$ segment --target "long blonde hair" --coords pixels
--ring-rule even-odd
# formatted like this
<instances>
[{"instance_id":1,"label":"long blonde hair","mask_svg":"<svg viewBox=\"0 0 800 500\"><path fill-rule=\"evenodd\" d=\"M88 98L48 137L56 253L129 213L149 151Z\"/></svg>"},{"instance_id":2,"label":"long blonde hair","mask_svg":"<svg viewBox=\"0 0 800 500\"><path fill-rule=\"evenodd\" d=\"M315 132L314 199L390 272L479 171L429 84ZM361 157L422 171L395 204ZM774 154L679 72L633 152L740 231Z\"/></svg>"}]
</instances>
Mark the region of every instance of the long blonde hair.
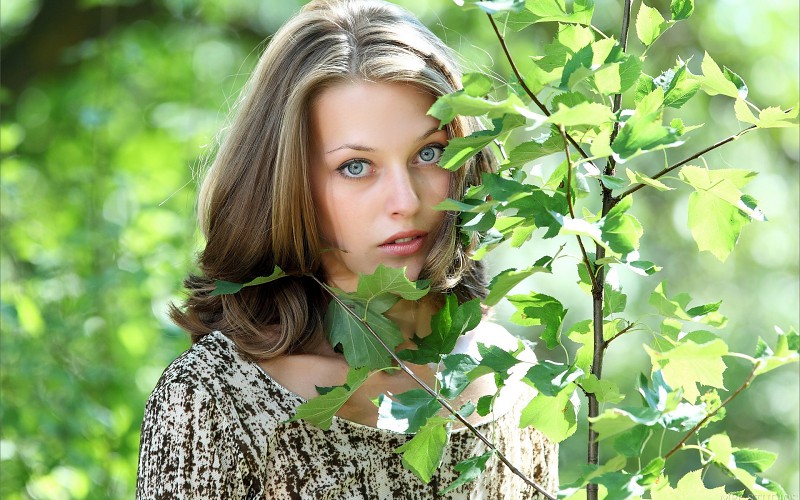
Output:
<instances>
[{"instance_id":1,"label":"long blonde hair","mask_svg":"<svg viewBox=\"0 0 800 500\"><path fill-rule=\"evenodd\" d=\"M310 275L323 278L318 257L322 250L309 183L309 108L315 97L326 88L345 81L401 82L416 86L436 97L458 90L461 77L450 50L409 12L381 0L318 0L310 3L274 35L246 86L232 122L201 187L198 206L199 223L207 242L198 259L201 276L190 275L185 282L190 294L182 309L172 307L171 318L191 333L193 342L218 329L234 340L241 349L255 359L264 359L287 353L301 352L321 339L323 317L329 300ZM482 265L467 258L472 245L461 242L456 225L456 214L449 213L419 278L430 279L433 291L456 293L461 301L486 295ZM466 186L479 183L481 172L490 170L488 155L482 154L452 175L450 197L460 198ZM216 279L242 283L271 273L276 265L292 276L264 285L244 288L234 295L210 296ZM458 117L446 127L450 137L466 136L480 127L474 119Z\"/></svg>"}]
</instances>

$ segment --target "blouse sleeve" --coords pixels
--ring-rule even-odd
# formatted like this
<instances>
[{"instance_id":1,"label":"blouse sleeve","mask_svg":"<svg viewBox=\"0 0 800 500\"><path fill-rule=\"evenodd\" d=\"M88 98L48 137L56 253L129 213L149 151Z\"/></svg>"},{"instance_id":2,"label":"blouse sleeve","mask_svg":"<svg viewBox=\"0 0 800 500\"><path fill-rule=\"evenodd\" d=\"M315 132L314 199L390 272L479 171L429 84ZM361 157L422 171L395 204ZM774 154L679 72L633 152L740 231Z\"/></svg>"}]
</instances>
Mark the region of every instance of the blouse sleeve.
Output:
<instances>
[{"instance_id":1,"label":"blouse sleeve","mask_svg":"<svg viewBox=\"0 0 800 500\"><path fill-rule=\"evenodd\" d=\"M181 383L170 383L158 387L148 400L142 425L136 499L185 498L231 498L244 497L247 493L245 463L226 437L228 425L215 400L203 387Z\"/></svg>"}]
</instances>

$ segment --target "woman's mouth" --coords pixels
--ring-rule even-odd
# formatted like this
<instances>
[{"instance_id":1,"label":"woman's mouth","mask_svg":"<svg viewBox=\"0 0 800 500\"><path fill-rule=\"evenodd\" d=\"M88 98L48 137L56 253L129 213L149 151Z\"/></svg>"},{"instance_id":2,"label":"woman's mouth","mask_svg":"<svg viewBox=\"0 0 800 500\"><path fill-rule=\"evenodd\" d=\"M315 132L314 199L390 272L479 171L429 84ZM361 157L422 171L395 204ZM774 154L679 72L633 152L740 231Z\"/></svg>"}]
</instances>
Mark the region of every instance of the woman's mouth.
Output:
<instances>
[{"instance_id":1,"label":"woman's mouth","mask_svg":"<svg viewBox=\"0 0 800 500\"><path fill-rule=\"evenodd\" d=\"M381 250L391 255L400 257L414 255L422 249L427 239L428 234L421 231L414 231L414 232L400 233L392 236L379 246Z\"/></svg>"}]
</instances>

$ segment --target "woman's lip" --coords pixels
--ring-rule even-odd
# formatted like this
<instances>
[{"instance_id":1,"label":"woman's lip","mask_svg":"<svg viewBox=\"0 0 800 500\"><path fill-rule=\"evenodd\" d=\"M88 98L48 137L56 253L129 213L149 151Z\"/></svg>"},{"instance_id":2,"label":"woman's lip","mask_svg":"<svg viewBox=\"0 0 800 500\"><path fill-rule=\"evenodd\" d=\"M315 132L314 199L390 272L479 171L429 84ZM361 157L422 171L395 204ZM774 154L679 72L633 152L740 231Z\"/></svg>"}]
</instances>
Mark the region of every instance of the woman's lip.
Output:
<instances>
[{"instance_id":1,"label":"woman's lip","mask_svg":"<svg viewBox=\"0 0 800 500\"><path fill-rule=\"evenodd\" d=\"M417 253L422 249L427 239L427 233L416 231L415 232L401 233L394 235L385 242L379 246L380 250L395 256L409 256Z\"/></svg>"}]
</instances>

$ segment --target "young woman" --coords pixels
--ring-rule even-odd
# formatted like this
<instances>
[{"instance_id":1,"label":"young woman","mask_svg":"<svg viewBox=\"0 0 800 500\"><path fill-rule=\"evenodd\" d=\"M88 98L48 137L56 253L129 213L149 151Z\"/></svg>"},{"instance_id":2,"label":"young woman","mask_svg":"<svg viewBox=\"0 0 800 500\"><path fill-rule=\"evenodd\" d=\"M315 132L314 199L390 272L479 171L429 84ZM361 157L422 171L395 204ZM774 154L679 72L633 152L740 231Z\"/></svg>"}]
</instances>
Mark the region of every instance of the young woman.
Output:
<instances>
[{"instance_id":1,"label":"young woman","mask_svg":"<svg viewBox=\"0 0 800 500\"><path fill-rule=\"evenodd\" d=\"M395 395L419 386L404 372L375 371L342 407L327 431L300 420L286 423L300 404L318 395L317 387L344 384L349 367L340 350L330 342L322 325L330 297L317 280L349 292L356 289L359 273L372 274L379 264L405 270L408 280L430 279L431 292L419 301L401 300L386 312L407 340L398 348L412 347L411 337L429 334L431 317L443 303L443 293L454 293L461 302L486 295L483 272L458 234L455 215L432 208L446 197L457 197L491 167L486 153L452 174L436 166L449 138L467 135L478 128L477 122L460 116L441 130L438 120L426 114L436 98L460 88L460 75L446 46L407 12L390 4L374 0L320 0L311 2L275 35L244 91L234 119L199 192L199 218L207 243L199 258L200 275L185 280L190 293L183 308L172 311L176 322L191 333L193 346L168 367L148 401L142 430L137 497L142 498L433 498L459 475L453 465L487 451L486 445L465 428L451 428L441 468L427 485L404 468L395 450L413 436L377 427L378 410L372 401L381 394ZM552 493L557 487L557 449L538 430L519 427L519 411L532 395L519 384L510 384L485 419L475 414L468 419L525 473ZM479 479L453 490L446 498L531 498L537 493L494 457ZM478 356L478 342L514 348L516 341L502 328L484 319L477 328L461 337L454 351ZM277 265L290 276L228 295L210 295L216 279L242 283L270 274ZM477 378L454 405L495 392L492 375ZM410 365L415 374L433 386L437 366Z\"/></svg>"}]
</instances>

